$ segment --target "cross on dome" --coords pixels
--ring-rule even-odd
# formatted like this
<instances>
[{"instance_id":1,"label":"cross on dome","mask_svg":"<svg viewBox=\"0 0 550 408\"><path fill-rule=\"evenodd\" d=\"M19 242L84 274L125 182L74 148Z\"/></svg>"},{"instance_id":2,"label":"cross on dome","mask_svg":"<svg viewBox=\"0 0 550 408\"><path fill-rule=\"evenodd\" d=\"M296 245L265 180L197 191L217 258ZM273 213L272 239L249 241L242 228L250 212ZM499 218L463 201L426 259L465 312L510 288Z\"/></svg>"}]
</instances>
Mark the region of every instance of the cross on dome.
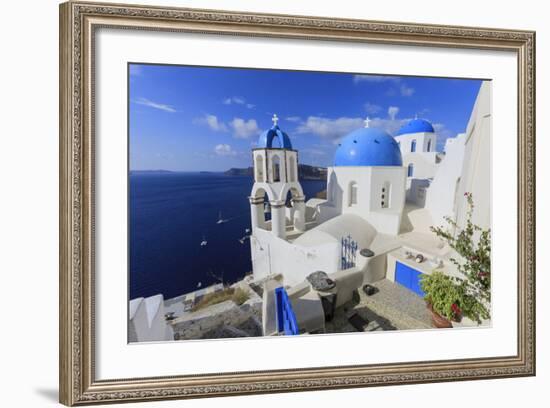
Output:
<instances>
[{"instance_id":1,"label":"cross on dome","mask_svg":"<svg viewBox=\"0 0 550 408\"><path fill-rule=\"evenodd\" d=\"M369 124L371 121L369 117L367 116L365 120L364 119L365 126L363 127L368 128L369 128Z\"/></svg>"},{"instance_id":2,"label":"cross on dome","mask_svg":"<svg viewBox=\"0 0 550 408\"><path fill-rule=\"evenodd\" d=\"M275 126L277 126L279 118L278 117L275 113L272 118L273 124Z\"/></svg>"}]
</instances>

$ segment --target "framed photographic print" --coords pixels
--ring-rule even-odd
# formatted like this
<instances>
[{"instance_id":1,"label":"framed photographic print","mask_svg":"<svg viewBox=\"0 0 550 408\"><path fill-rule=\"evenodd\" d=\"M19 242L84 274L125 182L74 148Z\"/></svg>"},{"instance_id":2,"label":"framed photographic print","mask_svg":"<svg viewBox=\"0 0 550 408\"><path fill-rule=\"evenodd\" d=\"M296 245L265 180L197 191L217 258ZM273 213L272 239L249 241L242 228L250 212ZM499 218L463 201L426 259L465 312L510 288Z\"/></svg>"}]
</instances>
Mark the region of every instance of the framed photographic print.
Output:
<instances>
[{"instance_id":1,"label":"framed photographic print","mask_svg":"<svg viewBox=\"0 0 550 408\"><path fill-rule=\"evenodd\" d=\"M66 405L415 383L535 375L535 165L534 32L158 7L71 2L60 6L60 400Z\"/></svg>"}]
</instances>

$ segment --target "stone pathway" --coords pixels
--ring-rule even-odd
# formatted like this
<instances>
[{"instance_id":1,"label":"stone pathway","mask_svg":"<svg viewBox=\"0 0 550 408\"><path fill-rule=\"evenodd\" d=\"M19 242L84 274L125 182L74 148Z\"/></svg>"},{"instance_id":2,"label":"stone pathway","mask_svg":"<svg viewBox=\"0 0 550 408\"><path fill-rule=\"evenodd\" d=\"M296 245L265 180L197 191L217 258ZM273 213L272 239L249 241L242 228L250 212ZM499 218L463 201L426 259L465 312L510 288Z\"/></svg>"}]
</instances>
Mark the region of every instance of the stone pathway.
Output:
<instances>
[{"instance_id":1,"label":"stone pathway","mask_svg":"<svg viewBox=\"0 0 550 408\"><path fill-rule=\"evenodd\" d=\"M326 333L358 332L348 321L348 317L355 313L368 321L368 325L364 328L364 332L375 331L395 330L428 329L432 328L430 312L426 308L424 300L414 293L400 285L385 279L371 285L378 289L377 293L368 296L359 288L358 296L352 301L341 307L336 311L334 319L326 324Z\"/></svg>"}]
</instances>

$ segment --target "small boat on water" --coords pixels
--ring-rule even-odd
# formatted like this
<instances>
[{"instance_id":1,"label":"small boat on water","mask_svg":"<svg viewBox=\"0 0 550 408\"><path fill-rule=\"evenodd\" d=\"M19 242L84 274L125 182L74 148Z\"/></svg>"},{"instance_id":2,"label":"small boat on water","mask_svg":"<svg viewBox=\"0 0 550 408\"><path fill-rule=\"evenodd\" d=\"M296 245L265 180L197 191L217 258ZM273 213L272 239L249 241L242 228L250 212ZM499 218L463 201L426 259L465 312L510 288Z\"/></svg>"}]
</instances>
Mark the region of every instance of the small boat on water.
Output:
<instances>
[{"instance_id":1,"label":"small boat on water","mask_svg":"<svg viewBox=\"0 0 550 408\"><path fill-rule=\"evenodd\" d=\"M205 237L204 234L202 240L200 244L201 247L205 247L208 243L208 242Z\"/></svg>"},{"instance_id":2,"label":"small boat on water","mask_svg":"<svg viewBox=\"0 0 550 408\"><path fill-rule=\"evenodd\" d=\"M217 224L221 224L225 223L229 221L228 219L223 219L221 210L219 213L218 221L217 219Z\"/></svg>"}]
</instances>

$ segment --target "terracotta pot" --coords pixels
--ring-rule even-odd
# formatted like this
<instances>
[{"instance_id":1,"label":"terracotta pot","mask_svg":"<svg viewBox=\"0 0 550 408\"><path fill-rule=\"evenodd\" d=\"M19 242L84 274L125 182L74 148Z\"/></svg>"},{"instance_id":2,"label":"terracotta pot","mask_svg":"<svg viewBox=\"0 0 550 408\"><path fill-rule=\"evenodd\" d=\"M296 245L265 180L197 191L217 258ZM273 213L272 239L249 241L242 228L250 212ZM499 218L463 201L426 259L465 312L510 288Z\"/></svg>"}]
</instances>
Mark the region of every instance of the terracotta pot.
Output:
<instances>
[{"instance_id":1,"label":"terracotta pot","mask_svg":"<svg viewBox=\"0 0 550 408\"><path fill-rule=\"evenodd\" d=\"M439 328L451 328L453 327L451 321L434 311L432 306L431 304L427 304L427 306L431 313L432 317L432 323L434 327Z\"/></svg>"}]
</instances>

